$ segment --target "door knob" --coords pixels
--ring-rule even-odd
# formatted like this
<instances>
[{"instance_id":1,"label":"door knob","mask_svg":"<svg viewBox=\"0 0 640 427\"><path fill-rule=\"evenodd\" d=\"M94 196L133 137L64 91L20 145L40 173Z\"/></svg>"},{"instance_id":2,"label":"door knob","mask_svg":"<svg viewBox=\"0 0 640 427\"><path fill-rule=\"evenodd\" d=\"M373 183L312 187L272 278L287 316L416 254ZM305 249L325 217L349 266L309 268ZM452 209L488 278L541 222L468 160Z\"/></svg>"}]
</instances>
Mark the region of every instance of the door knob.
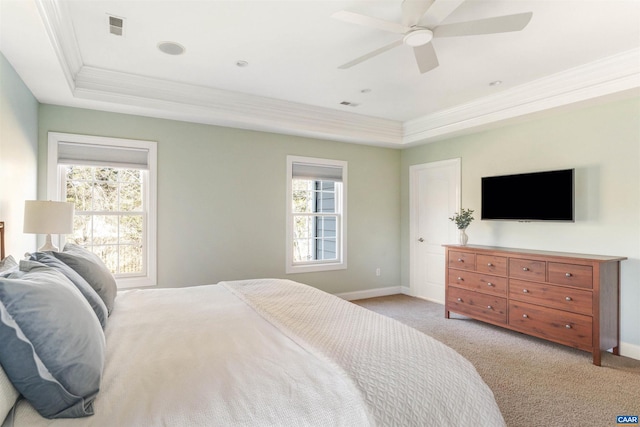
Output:
<instances>
[{"instance_id":1,"label":"door knob","mask_svg":"<svg viewBox=\"0 0 640 427\"><path fill-rule=\"evenodd\" d=\"M422 237L417 240L420 242L424 242L424 240Z\"/></svg>"}]
</instances>

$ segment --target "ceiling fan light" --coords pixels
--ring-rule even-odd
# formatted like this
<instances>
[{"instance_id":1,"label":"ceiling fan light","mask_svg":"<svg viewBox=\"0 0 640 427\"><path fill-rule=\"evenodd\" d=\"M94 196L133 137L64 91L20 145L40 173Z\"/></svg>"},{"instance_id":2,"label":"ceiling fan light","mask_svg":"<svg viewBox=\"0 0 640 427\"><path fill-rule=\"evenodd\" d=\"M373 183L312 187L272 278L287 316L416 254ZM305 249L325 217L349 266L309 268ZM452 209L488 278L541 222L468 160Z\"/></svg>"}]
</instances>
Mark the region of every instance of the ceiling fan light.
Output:
<instances>
[{"instance_id":1,"label":"ceiling fan light","mask_svg":"<svg viewBox=\"0 0 640 427\"><path fill-rule=\"evenodd\" d=\"M426 44L430 42L433 38L433 32L428 29L418 29L408 33L404 36L403 41L406 45L413 47L421 46Z\"/></svg>"}]
</instances>

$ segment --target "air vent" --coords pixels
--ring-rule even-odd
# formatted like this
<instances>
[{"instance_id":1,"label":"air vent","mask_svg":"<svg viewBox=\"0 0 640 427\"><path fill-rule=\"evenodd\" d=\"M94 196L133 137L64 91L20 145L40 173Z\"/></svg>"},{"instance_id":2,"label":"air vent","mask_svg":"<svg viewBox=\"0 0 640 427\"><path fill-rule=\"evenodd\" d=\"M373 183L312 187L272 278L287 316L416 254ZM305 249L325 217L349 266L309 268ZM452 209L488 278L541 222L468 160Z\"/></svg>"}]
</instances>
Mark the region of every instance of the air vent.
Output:
<instances>
[{"instance_id":1,"label":"air vent","mask_svg":"<svg viewBox=\"0 0 640 427\"><path fill-rule=\"evenodd\" d=\"M357 107L359 104L347 101L344 101L340 102L340 105L348 106L353 107Z\"/></svg>"},{"instance_id":2,"label":"air vent","mask_svg":"<svg viewBox=\"0 0 640 427\"><path fill-rule=\"evenodd\" d=\"M122 36L123 34L123 25L124 19L113 16L109 16L109 32L114 35L118 36Z\"/></svg>"}]
</instances>

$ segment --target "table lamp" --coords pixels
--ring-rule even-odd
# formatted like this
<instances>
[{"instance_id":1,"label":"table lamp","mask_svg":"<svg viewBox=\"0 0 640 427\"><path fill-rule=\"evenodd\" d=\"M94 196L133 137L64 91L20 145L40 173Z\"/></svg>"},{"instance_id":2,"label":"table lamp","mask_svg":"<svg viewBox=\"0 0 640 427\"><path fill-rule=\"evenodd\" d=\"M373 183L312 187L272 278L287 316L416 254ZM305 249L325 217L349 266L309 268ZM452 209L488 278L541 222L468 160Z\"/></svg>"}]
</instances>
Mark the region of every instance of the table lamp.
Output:
<instances>
[{"instance_id":1,"label":"table lamp","mask_svg":"<svg viewBox=\"0 0 640 427\"><path fill-rule=\"evenodd\" d=\"M24 223L23 233L46 234L46 240L44 245L37 250L41 251L58 251L59 249L51 243L51 234L69 234L73 232L74 203L65 202L25 200Z\"/></svg>"}]
</instances>

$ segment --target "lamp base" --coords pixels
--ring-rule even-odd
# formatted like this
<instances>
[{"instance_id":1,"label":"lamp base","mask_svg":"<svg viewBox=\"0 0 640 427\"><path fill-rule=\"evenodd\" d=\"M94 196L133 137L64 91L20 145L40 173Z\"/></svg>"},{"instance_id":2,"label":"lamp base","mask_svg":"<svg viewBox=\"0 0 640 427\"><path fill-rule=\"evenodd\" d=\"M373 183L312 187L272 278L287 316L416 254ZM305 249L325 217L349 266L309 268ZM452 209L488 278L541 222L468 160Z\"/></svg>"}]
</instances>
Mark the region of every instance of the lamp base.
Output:
<instances>
[{"instance_id":1,"label":"lamp base","mask_svg":"<svg viewBox=\"0 0 640 427\"><path fill-rule=\"evenodd\" d=\"M51 235L52 234L48 234L47 233L45 243L37 250L40 252L50 251L59 252L59 248L52 244Z\"/></svg>"}]
</instances>

